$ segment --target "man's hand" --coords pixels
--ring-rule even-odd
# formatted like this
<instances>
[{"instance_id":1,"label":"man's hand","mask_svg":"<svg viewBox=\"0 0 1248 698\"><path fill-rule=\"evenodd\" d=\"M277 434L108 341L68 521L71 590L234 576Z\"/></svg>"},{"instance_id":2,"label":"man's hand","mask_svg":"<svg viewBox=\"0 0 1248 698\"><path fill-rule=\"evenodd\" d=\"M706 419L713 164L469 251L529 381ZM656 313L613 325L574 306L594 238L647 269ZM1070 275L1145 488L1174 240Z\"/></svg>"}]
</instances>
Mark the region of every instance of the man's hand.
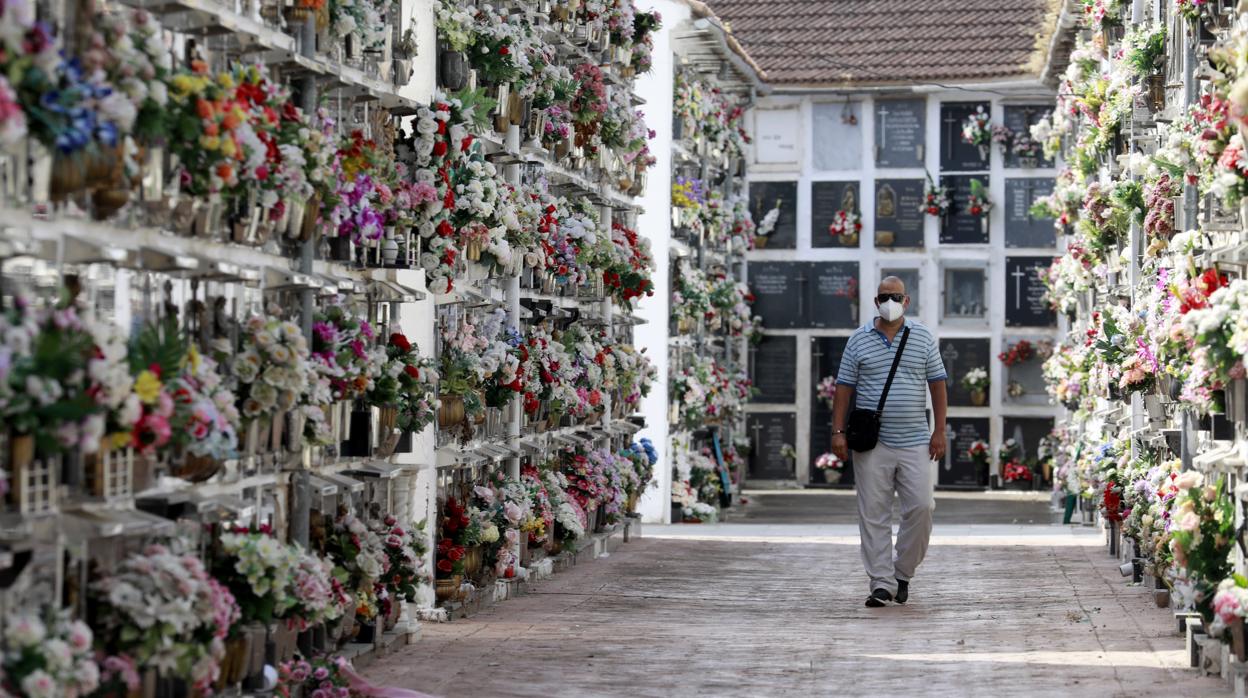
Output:
<instances>
[{"instance_id":1,"label":"man's hand","mask_svg":"<svg viewBox=\"0 0 1248 698\"><path fill-rule=\"evenodd\" d=\"M929 444L929 455L932 460L939 461L945 456L947 446L946 441L946 436L943 430L937 429L932 435Z\"/></svg>"},{"instance_id":2,"label":"man's hand","mask_svg":"<svg viewBox=\"0 0 1248 698\"><path fill-rule=\"evenodd\" d=\"M833 435L831 443L832 453L838 458L843 461L848 461L848 452L847 441L844 433Z\"/></svg>"}]
</instances>

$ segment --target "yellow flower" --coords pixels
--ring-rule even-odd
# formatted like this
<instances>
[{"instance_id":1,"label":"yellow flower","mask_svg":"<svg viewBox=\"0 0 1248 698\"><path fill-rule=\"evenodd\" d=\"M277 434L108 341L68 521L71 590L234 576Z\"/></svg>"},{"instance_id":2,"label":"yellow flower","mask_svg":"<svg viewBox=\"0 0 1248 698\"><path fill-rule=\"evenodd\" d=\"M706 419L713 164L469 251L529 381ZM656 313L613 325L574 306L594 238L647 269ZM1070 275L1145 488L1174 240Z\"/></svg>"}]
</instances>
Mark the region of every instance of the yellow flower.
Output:
<instances>
[{"instance_id":1,"label":"yellow flower","mask_svg":"<svg viewBox=\"0 0 1248 698\"><path fill-rule=\"evenodd\" d=\"M232 75L223 72L218 75L218 84L223 88L228 90L235 88L235 83Z\"/></svg>"},{"instance_id":2,"label":"yellow flower","mask_svg":"<svg viewBox=\"0 0 1248 698\"><path fill-rule=\"evenodd\" d=\"M217 136L200 136L200 145L206 150L212 151L218 149L221 145L221 139Z\"/></svg>"},{"instance_id":3,"label":"yellow flower","mask_svg":"<svg viewBox=\"0 0 1248 698\"><path fill-rule=\"evenodd\" d=\"M236 145L232 138L226 138L222 140L220 150L227 157L233 157L236 152Z\"/></svg>"},{"instance_id":4,"label":"yellow flower","mask_svg":"<svg viewBox=\"0 0 1248 698\"><path fill-rule=\"evenodd\" d=\"M162 387L160 380L151 370L144 370L139 375L134 384L134 393L146 404L154 404L158 398Z\"/></svg>"},{"instance_id":5,"label":"yellow flower","mask_svg":"<svg viewBox=\"0 0 1248 698\"><path fill-rule=\"evenodd\" d=\"M187 359L190 364L192 374L197 374L199 370L202 360L202 358L196 347L192 344L189 349Z\"/></svg>"},{"instance_id":6,"label":"yellow flower","mask_svg":"<svg viewBox=\"0 0 1248 698\"><path fill-rule=\"evenodd\" d=\"M170 82L176 96L185 96L193 91L194 87L194 81L190 75L180 74L174 76Z\"/></svg>"},{"instance_id":7,"label":"yellow flower","mask_svg":"<svg viewBox=\"0 0 1248 698\"><path fill-rule=\"evenodd\" d=\"M118 432L111 435L111 440L110 449L122 449L131 443L131 435L126 432Z\"/></svg>"}]
</instances>

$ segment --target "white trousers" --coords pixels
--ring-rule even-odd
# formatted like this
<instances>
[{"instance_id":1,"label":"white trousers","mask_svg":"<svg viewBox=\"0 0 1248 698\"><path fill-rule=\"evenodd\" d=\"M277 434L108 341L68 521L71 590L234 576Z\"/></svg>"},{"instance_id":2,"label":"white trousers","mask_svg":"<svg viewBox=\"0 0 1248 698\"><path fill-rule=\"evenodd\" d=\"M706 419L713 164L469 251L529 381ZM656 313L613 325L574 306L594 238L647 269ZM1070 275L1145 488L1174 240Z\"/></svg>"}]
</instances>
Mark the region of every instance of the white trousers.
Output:
<instances>
[{"instance_id":1,"label":"white trousers","mask_svg":"<svg viewBox=\"0 0 1248 698\"><path fill-rule=\"evenodd\" d=\"M932 526L935 469L927 444L905 448L892 448L880 442L872 451L852 453L858 504L862 559L870 582L870 591L884 589L895 595L898 580L909 581L924 558L929 542ZM895 548L892 533L892 520L894 493L899 497L901 518Z\"/></svg>"}]
</instances>

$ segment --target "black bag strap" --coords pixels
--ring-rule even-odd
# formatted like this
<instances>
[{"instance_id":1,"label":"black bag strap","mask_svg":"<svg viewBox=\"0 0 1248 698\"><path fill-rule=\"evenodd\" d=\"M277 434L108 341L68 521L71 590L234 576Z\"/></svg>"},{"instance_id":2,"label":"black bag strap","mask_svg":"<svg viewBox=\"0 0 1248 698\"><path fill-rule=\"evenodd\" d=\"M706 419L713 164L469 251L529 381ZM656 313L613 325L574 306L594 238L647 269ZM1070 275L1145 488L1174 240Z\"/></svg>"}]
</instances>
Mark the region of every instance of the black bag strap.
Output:
<instances>
[{"instance_id":1,"label":"black bag strap","mask_svg":"<svg viewBox=\"0 0 1248 698\"><path fill-rule=\"evenodd\" d=\"M910 326L906 326L903 330L900 343L897 350L879 401L877 412L882 413L889 390L893 381L906 345L910 330Z\"/></svg>"}]
</instances>

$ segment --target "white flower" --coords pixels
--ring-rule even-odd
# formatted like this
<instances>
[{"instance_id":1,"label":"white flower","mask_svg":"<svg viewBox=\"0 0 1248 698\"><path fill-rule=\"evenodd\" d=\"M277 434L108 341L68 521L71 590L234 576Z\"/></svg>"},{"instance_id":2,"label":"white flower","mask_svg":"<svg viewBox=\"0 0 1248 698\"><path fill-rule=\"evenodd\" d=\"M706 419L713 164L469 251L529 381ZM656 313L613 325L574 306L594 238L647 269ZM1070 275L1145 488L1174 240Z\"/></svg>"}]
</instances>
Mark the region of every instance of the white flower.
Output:
<instances>
[{"instance_id":1,"label":"white flower","mask_svg":"<svg viewBox=\"0 0 1248 698\"><path fill-rule=\"evenodd\" d=\"M24 678L21 682L21 690L27 698L56 698L59 690L56 682L51 675L42 670L35 670Z\"/></svg>"},{"instance_id":2,"label":"white flower","mask_svg":"<svg viewBox=\"0 0 1248 698\"><path fill-rule=\"evenodd\" d=\"M39 618L32 616L20 616L15 618L10 617L7 623L8 628L5 634L5 638L9 644L15 648L23 648L36 646L43 641L47 633L45 625Z\"/></svg>"}]
</instances>

